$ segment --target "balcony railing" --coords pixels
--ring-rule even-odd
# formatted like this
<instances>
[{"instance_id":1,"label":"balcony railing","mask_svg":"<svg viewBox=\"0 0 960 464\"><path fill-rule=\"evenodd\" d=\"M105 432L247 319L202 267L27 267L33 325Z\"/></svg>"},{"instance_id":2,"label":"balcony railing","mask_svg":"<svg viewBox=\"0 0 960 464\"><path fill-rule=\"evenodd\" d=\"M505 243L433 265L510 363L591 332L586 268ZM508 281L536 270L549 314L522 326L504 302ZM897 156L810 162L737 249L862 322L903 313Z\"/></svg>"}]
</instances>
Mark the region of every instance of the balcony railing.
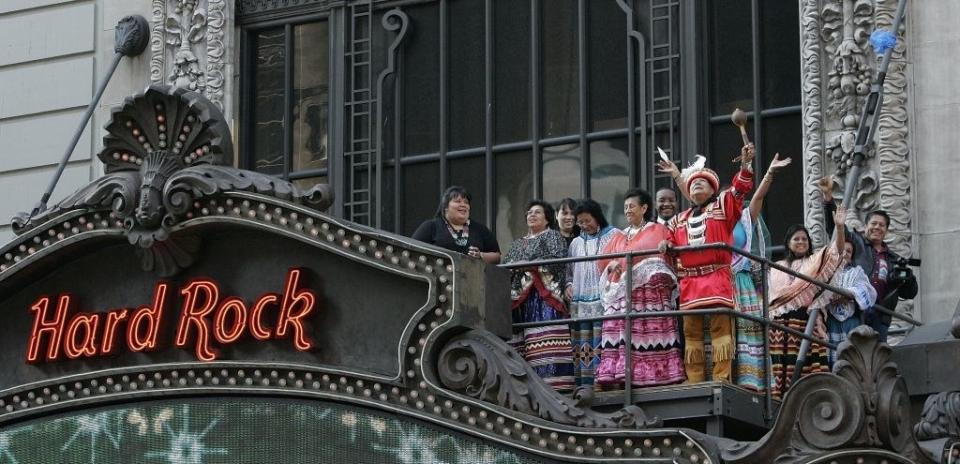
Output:
<instances>
[{"instance_id":1,"label":"balcony railing","mask_svg":"<svg viewBox=\"0 0 960 464\"><path fill-rule=\"evenodd\" d=\"M663 311L655 312L634 312L633 307L633 272L625 272L627 307L626 313L587 317L576 317L545 321L518 323L513 324L514 329L617 319L624 320L625 372L623 399L624 406L633 405L632 378L632 333L630 321L637 318L656 317L672 317L720 314L746 319L764 326L764 340L763 344L764 364L763 378L766 421L772 420L773 407L770 383L771 359L769 353L769 329L775 328L803 339L794 370L794 382L799 377L811 342L835 350L838 346L812 335L819 308L811 308L805 330L802 332L769 319L769 302L766 283L758 290L762 303L762 317L741 313L734 309L725 308ZM825 291L829 291L853 300L854 296L851 292L810 277L760 256L736 248L725 243L714 243L695 246L672 247L667 253L672 255L707 250L726 250L743 256L751 261L760 263L763 278L766 279L770 270L775 269L818 286ZM500 267L513 270L550 265L625 258L628 264L626 268L632 270L635 259L660 254L659 249L644 250L577 257L558 258L501 264ZM923 325L919 321L879 305L874 305L875 310L907 322L915 326Z\"/></svg>"}]
</instances>

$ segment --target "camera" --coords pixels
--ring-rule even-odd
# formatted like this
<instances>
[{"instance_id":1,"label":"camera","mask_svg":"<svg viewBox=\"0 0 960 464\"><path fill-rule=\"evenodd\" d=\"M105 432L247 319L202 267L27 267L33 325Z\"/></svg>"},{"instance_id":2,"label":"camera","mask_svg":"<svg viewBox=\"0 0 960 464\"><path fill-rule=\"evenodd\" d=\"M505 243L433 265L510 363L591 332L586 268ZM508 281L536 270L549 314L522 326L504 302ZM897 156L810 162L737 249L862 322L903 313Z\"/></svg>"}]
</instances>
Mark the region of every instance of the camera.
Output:
<instances>
[{"instance_id":1,"label":"camera","mask_svg":"<svg viewBox=\"0 0 960 464\"><path fill-rule=\"evenodd\" d=\"M898 257L894 264L894 267L891 272L891 280L902 282L906 281L913 277L913 272L910 266L921 266L921 260L916 258L910 258Z\"/></svg>"}]
</instances>

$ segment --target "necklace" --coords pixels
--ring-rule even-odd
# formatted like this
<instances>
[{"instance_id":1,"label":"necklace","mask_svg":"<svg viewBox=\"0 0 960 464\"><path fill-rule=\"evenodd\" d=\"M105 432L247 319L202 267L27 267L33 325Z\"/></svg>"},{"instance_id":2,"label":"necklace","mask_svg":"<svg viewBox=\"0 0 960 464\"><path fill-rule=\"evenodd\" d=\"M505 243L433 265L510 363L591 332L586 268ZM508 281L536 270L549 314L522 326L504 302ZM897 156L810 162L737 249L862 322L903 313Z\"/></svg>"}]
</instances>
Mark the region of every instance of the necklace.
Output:
<instances>
[{"instance_id":1,"label":"necklace","mask_svg":"<svg viewBox=\"0 0 960 464\"><path fill-rule=\"evenodd\" d=\"M639 226L635 227L631 225L626 228L626 236L628 240L632 240L636 235L646 228L650 224L644 220Z\"/></svg>"},{"instance_id":2,"label":"necklace","mask_svg":"<svg viewBox=\"0 0 960 464\"><path fill-rule=\"evenodd\" d=\"M444 221L457 247L466 247L469 241L469 219L463 226L460 230L456 230L448 220L444 219Z\"/></svg>"}]
</instances>

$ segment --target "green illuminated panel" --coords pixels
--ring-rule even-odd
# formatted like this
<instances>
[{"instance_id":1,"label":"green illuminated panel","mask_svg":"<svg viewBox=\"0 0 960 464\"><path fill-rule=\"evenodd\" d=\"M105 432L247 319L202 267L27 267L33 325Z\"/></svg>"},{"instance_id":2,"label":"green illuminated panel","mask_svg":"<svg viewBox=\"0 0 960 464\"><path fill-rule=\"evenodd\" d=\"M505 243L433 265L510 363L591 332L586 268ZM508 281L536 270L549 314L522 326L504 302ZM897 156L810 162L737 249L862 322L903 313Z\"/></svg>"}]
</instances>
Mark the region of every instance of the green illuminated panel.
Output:
<instances>
[{"instance_id":1,"label":"green illuminated panel","mask_svg":"<svg viewBox=\"0 0 960 464\"><path fill-rule=\"evenodd\" d=\"M85 411L81 414L66 414L15 425L0 430L0 463L38 464L61 463L300 463L417 463L524 464L538 461L485 444L455 432L446 432L392 415L333 404L266 399L226 398L139 403Z\"/></svg>"}]
</instances>

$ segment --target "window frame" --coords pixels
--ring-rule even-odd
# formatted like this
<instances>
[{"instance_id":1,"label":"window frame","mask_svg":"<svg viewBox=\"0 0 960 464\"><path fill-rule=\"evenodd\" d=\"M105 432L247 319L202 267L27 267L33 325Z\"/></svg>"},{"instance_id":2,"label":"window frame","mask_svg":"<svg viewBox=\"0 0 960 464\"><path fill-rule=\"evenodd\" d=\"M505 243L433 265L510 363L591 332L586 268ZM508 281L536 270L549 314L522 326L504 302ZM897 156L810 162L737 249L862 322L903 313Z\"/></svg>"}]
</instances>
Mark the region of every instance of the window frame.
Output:
<instances>
[{"instance_id":1,"label":"window frame","mask_svg":"<svg viewBox=\"0 0 960 464\"><path fill-rule=\"evenodd\" d=\"M253 108L255 99L254 78L256 62L254 50L256 35L259 31L284 27L284 105L282 178L291 181L322 177L333 185L338 162L334 149L339 141L341 134L335 131L338 124L335 120L342 105L337 106L337 99L342 96L338 84L336 39L339 29L336 25L334 9L327 7L323 10L304 14L291 15L264 21L257 21L247 18L240 22L240 47L241 70L239 77L240 118L239 155L238 162L242 168L255 170L255 156L253 144L254 125ZM327 43L328 53L329 94L327 113L327 168L292 171L294 151L294 129L293 125L295 48L294 29L297 25L327 21L328 33Z\"/></svg>"}]
</instances>

